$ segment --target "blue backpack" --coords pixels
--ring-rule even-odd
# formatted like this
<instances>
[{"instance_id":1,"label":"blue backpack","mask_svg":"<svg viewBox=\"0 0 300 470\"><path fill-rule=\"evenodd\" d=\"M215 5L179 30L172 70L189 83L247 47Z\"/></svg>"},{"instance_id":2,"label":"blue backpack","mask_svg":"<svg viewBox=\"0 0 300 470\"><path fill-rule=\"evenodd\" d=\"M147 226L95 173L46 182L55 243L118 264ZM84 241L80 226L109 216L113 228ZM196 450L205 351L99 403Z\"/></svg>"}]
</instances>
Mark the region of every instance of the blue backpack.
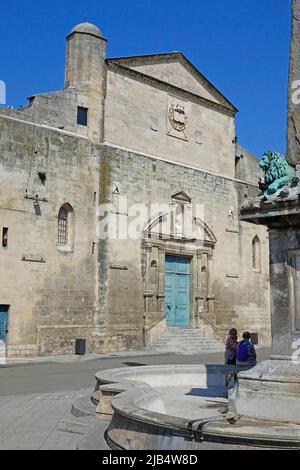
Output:
<instances>
[{"instance_id":1,"label":"blue backpack","mask_svg":"<svg viewBox=\"0 0 300 470\"><path fill-rule=\"evenodd\" d=\"M241 342L238 347L237 352L237 360L241 362L245 362L248 360L249 356L249 342L247 341L241 341Z\"/></svg>"}]
</instances>

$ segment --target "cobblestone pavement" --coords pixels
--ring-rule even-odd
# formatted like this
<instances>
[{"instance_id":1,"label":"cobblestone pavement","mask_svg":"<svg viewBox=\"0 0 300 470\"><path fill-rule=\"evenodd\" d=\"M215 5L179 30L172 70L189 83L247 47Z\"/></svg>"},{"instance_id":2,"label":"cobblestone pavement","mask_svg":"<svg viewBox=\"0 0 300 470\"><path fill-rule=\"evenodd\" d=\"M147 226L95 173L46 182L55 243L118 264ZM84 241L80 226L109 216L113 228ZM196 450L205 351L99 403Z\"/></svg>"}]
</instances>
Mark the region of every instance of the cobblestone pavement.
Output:
<instances>
[{"instance_id":1,"label":"cobblestone pavement","mask_svg":"<svg viewBox=\"0 0 300 470\"><path fill-rule=\"evenodd\" d=\"M91 389L86 389L78 391L64 391L49 393L21 395L0 397L0 450L76 450L78 440L81 436L77 434L65 432L59 429L63 419L70 419L70 412L72 403L76 397L86 394Z\"/></svg>"}]
</instances>

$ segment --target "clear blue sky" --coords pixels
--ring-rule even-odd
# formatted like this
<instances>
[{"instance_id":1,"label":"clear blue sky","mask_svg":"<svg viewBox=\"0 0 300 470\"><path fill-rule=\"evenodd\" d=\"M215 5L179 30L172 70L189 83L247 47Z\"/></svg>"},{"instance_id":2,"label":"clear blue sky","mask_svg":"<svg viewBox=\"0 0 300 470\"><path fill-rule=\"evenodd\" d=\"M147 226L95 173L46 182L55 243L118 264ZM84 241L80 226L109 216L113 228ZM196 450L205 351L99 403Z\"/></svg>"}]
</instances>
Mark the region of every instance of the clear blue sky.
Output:
<instances>
[{"instance_id":1,"label":"clear blue sky","mask_svg":"<svg viewBox=\"0 0 300 470\"><path fill-rule=\"evenodd\" d=\"M79 0L1 0L0 5L0 37L1 43L0 80L5 80L7 87L7 104L19 107L31 94L63 88L65 52L65 36L75 24L88 21L96 24L108 40L108 57L167 52L177 50L183 52L187 57L240 110L237 119L237 132L239 143L258 156L269 148L285 153L286 106L290 28L290 0Z\"/></svg>"}]
</instances>

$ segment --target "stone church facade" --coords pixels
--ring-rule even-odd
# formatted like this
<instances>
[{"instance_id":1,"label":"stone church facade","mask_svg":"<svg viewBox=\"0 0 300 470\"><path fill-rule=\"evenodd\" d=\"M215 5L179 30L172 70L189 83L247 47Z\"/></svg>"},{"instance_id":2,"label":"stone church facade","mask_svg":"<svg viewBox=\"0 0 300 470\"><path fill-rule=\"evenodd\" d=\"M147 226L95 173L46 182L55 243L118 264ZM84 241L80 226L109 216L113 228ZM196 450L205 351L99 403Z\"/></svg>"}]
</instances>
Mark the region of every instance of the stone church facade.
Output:
<instances>
[{"instance_id":1,"label":"stone church facade","mask_svg":"<svg viewBox=\"0 0 300 470\"><path fill-rule=\"evenodd\" d=\"M0 232L2 239L0 247L0 322L2 355L23 356L74 353L75 338L86 338L89 353L140 348L149 345L169 327L203 329L214 339L223 339L230 327L258 332L261 344L268 341L270 336L268 254L267 231L262 227L249 225L239 221L239 208L246 199L256 194L259 171L256 158L237 144L235 136L235 117L237 109L180 53L106 59L106 41L98 28L88 23L77 25L68 35L64 90L31 96L28 105L18 109L0 108Z\"/></svg>"}]
</instances>

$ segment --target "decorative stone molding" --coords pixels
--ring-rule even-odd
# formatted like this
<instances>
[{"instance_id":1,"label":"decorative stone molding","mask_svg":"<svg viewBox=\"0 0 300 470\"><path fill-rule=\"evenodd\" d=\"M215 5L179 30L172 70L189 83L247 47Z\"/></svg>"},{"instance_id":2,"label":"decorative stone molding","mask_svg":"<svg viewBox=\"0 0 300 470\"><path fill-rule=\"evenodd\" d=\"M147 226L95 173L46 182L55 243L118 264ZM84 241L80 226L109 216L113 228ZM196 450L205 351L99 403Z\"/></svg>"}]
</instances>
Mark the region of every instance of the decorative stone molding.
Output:
<instances>
[{"instance_id":1,"label":"decorative stone molding","mask_svg":"<svg viewBox=\"0 0 300 470\"><path fill-rule=\"evenodd\" d=\"M189 196L183 191L179 191L171 196L171 199L175 200L176 202L185 203L191 203L192 200L190 196Z\"/></svg>"},{"instance_id":2,"label":"decorative stone molding","mask_svg":"<svg viewBox=\"0 0 300 470\"><path fill-rule=\"evenodd\" d=\"M205 298L205 297L202 293L199 293L195 294L195 299L198 300L204 300Z\"/></svg>"},{"instance_id":3,"label":"decorative stone molding","mask_svg":"<svg viewBox=\"0 0 300 470\"><path fill-rule=\"evenodd\" d=\"M212 260L214 247L217 240L212 231L200 218L193 218L194 223L200 225L203 229L201 232L202 239L199 247L198 240L181 237L177 239L173 236L166 236L162 239L158 237L153 237L152 231L160 220L157 216L154 220L150 221L144 229L144 247L147 252L147 269L145 270L144 285L145 292L152 291L157 301L156 303L152 301L152 297L145 297L144 308L144 319L152 321L164 311L165 287L164 283L165 275L165 254L169 254L177 256L186 256L190 258L190 274L191 276L190 293L192 300L190 311L189 324L195 328L201 328L204 324L201 318L204 316L213 328L215 324L214 302L215 298L212 290L213 268ZM172 195L172 200L185 205L190 205L191 199L184 191L180 191ZM155 265L157 282L153 282L151 267L154 259L157 263L157 267ZM154 255L149 256L150 247ZM160 217L169 217L167 213Z\"/></svg>"},{"instance_id":4,"label":"decorative stone molding","mask_svg":"<svg viewBox=\"0 0 300 470\"><path fill-rule=\"evenodd\" d=\"M148 85L174 95L174 94L184 100L196 103L201 105L204 107L228 116L234 117L237 111L235 108L231 108L227 106L214 102L195 94L160 80L124 66L111 59L108 62L108 70L112 71L119 74Z\"/></svg>"},{"instance_id":5,"label":"decorative stone molding","mask_svg":"<svg viewBox=\"0 0 300 470\"><path fill-rule=\"evenodd\" d=\"M134 66L165 63L180 63L188 72L191 76L197 80L199 84L205 88L213 97L225 106L235 112L238 112L238 109L214 86L181 52L172 52L174 53L158 54L148 55L117 58L107 59L108 66L110 66L111 62L130 67L130 66Z\"/></svg>"},{"instance_id":6,"label":"decorative stone molding","mask_svg":"<svg viewBox=\"0 0 300 470\"><path fill-rule=\"evenodd\" d=\"M159 298L164 298L165 297L165 293L157 293L156 297Z\"/></svg>"},{"instance_id":7,"label":"decorative stone molding","mask_svg":"<svg viewBox=\"0 0 300 470\"><path fill-rule=\"evenodd\" d=\"M144 291L144 298L153 297L154 295L154 293L149 291Z\"/></svg>"},{"instance_id":8,"label":"decorative stone molding","mask_svg":"<svg viewBox=\"0 0 300 470\"><path fill-rule=\"evenodd\" d=\"M167 135L181 139L187 141L188 139L188 120L187 111L188 103L187 103L178 99L169 95L167 106Z\"/></svg>"}]
</instances>

